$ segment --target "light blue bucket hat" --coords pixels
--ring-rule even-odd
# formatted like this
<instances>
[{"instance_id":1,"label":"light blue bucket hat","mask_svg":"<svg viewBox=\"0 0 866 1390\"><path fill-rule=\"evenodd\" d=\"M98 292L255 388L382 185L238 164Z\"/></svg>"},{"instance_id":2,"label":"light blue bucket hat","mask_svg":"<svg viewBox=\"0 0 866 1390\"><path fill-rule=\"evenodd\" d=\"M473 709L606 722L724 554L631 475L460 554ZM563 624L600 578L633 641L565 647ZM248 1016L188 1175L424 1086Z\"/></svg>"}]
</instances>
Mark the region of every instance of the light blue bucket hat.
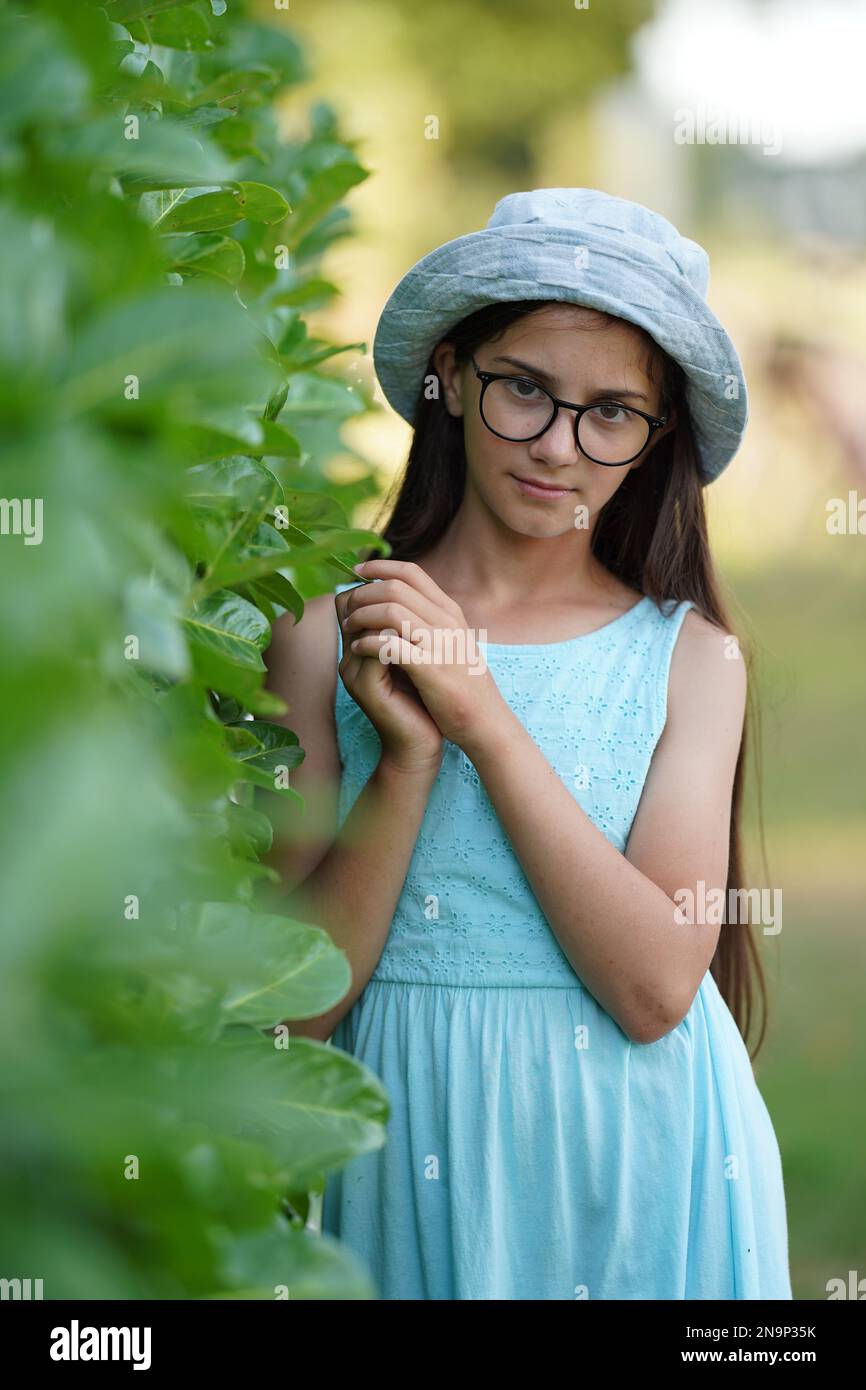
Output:
<instances>
[{"instance_id":1,"label":"light blue bucket hat","mask_svg":"<svg viewBox=\"0 0 866 1390\"><path fill-rule=\"evenodd\" d=\"M588 188L544 188L511 194L499 200L485 228L444 243L417 262L401 279L382 310L373 345L374 367L385 397L411 425L431 351L463 317L492 302L531 299L564 301L595 308L640 326L685 370L686 398L693 425L703 483L716 479L738 451L748 419L748 399L743 369L732 340L706 303L710 257L701 245L681 235L663 216L639 204Z\"/></svg>"}]
</instances>

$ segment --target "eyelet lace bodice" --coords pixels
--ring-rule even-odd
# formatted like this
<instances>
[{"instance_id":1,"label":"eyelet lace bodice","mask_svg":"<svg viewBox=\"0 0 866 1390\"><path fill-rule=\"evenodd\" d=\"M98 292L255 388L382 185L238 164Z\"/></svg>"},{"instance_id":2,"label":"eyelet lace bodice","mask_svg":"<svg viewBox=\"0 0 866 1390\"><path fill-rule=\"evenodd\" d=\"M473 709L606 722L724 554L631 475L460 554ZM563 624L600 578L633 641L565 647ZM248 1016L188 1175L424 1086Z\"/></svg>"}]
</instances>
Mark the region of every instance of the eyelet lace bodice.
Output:
<instances>
[{"instance_id":1,"label":"eyelet lace bodice","mask_svg":"<svg viewBox=\"0 0 866 1390\"><path fill-rule=\"evenodd\" d=\"M372 979L460 985L576 986L580 983L547 922L475 767L458 746L446 740L441 767L429 800L388 937ZM565 641L543 644L485 644L485 658L502 695L585 812L614 845L624 852L654 750L666 721L669 664L676 638L691 601L656 606L648 597L598 631ZM342 770L338 818L341 825L379 760L381 743L374 727L337 677L335 713Z\"/></svg>"}]
</instances>

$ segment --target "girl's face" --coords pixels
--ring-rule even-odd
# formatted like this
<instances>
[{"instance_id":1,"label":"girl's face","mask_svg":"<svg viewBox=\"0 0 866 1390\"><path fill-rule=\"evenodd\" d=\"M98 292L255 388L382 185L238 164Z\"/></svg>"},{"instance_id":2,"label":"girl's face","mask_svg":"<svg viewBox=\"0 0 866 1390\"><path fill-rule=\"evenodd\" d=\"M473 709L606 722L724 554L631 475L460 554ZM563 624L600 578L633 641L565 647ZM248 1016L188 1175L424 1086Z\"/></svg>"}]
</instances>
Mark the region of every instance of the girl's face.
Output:
<instances>
[{"instance_id":1,"label":"girl's face","mask_svg":"<svg viewBox=\"0 0 866 1390\"><path fill-rule=\"evenodd\" d=\"M463 416L467 471L466 488L513 531L536 538L560 536L577 526L592 531L598 512L622 484L629 471L640 466L660 438L676 425L674 417L652 434L641 455L629 464L611 467L591 461L576 446L573 412L559 410L553 424L539 437L525 442L512 442L491 433L480 416L479 401L482 385L470 363L455 365L452 345L446 341L436 348L433 361L443 385L445 405L452 416ZM645 373L646 340L635 326L618 319L599 324L594 313L566 304L546 307L514 323L496 341L483 344L473 354L480 370L532 378L559 398L584 405L612 399L655 416L660 415L660 392ZM517 478L566 490L560 495L531 496L519 486Z\"/></svg>"}]
</instances>

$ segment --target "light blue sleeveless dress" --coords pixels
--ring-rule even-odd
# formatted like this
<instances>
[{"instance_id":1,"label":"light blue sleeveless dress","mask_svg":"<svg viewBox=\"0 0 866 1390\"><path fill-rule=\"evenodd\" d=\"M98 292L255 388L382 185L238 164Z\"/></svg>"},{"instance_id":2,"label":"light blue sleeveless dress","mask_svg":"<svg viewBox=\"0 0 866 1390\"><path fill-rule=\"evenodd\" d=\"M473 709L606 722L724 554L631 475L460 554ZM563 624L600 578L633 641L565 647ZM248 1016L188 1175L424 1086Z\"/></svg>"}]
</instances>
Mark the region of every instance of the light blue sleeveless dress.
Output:
<instances>
[{"instance_id":1,"label":"light blue sleeveless dress","mask_svg":"<svg viewBox=\"0 0 866 1390\"><path fill-rule=\"evenodd\" d=\"M380 1077L392 1102L385 1146L356 1157L327 1181L321 1227L364 1259L384 1300L791 1299L785 1197L779 1147L744 1042L709 970L684 1021L654 1044L634 1044L582 984L556 941L473 764L448 740L384 950L368 984L333 1033L331 1043L358 1058ZM541 644L485 644L486 660L501 693L586 813L623 853L652 757L665 722L670 659L689 601L660 606L647 598L597 631L568 640ZM337 676L336 718L343 773L338 807L341 825L379 759L380 738Z\"/></svg>"}]
</instances>

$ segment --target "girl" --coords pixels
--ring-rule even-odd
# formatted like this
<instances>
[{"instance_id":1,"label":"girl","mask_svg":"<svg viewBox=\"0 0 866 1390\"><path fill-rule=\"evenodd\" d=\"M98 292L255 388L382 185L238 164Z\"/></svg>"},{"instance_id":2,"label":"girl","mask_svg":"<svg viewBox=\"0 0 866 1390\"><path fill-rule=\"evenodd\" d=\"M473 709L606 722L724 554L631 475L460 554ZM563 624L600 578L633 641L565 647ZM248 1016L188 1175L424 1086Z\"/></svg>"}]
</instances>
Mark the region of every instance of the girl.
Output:
<instances>
[{"instance_id":1,"label":"girl","mask_svg":"<svg viewBox=\"0 0 866 1390\"><path fill-rule=\"evenodd\" d=\"M293 855L307 918L325 925L352 965L352 990L328 1015L289 1026L352 1053L382 1078L392 1105L386 1146L356 1158L328 1182L322 1224L365 1260L384 1299L791 1299L780 1150L745 1047L752 1010L751 966L764 986L739 888L746 668L720 596L707 543L703 490L734 457L747 420L746 390L736 349L706 304L707 254L651 210L589 189L543 189L502 198L485 230L446 243L413 266L388 300L375 337L373 361L386 396L416 429L408 463L385 533L393 554L358 567L365 581L311 601L297 629L278 621L269 655L270 685L291 702L290 721L308 755L301 771L321 832Z\"/></svg>"}]
</instances>

